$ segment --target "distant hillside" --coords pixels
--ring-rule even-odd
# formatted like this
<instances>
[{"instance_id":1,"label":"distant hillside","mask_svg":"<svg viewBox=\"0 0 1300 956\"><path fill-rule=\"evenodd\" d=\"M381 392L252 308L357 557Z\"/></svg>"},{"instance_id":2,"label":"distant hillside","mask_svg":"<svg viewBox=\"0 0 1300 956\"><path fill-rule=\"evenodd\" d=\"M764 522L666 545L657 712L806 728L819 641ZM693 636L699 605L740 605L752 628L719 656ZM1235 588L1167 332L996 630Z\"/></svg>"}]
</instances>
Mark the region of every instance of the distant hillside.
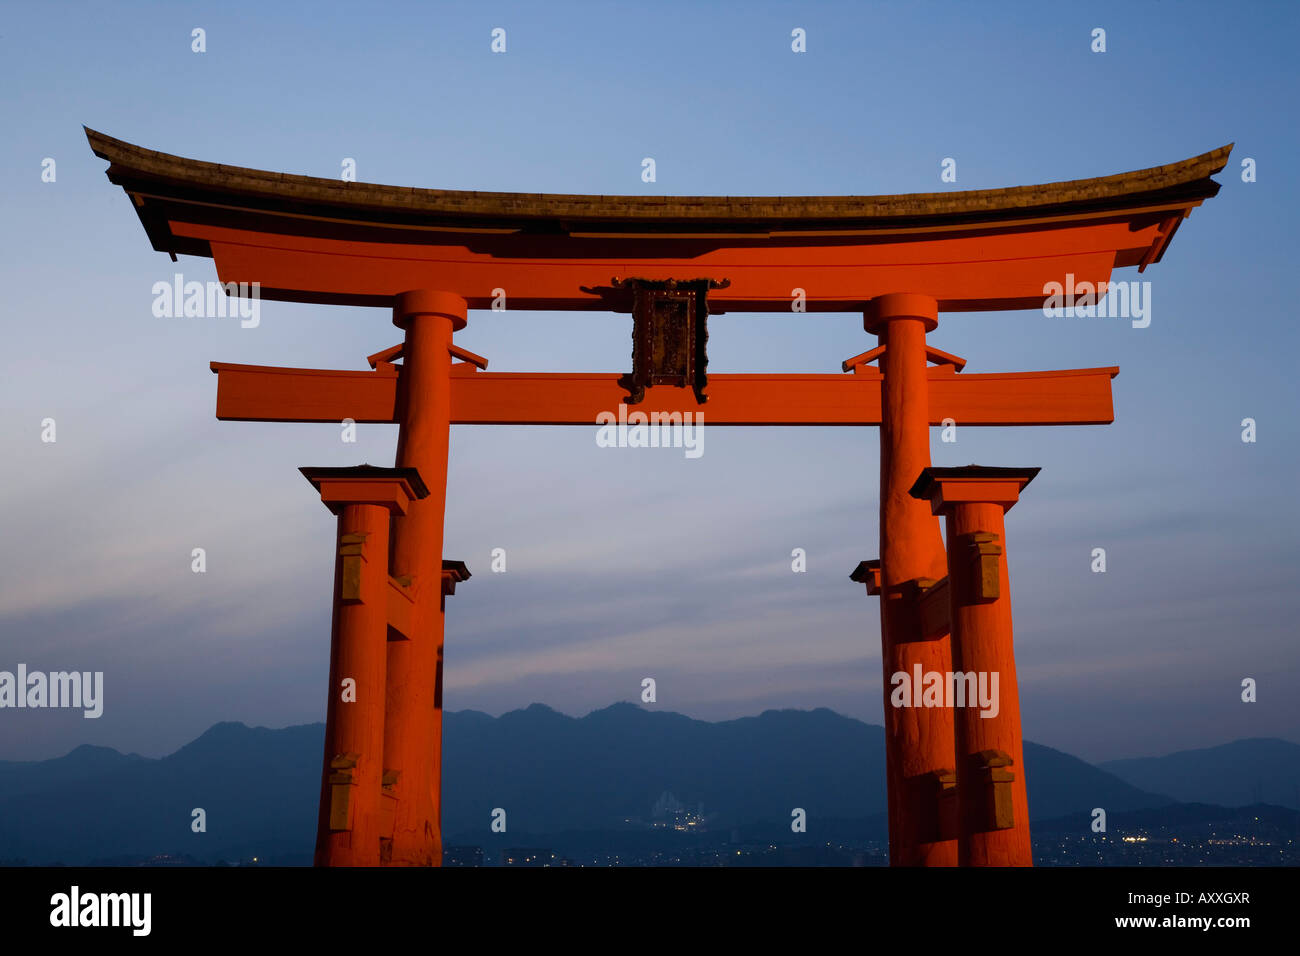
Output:
<instances>
[{"instance_id":1,"label":"distant hillside","mask_svg":"<svg viewBox=\"0 0 1300 956\"><path fill-rule=\"evenodd\" d=\"M706 814L721 814L729 824L788 819L792 807L804 807L810 816L862 817L885 808L883 740L880 729L823 709L811 711L768 711L757 717L713 723L621 703L575 719L536 704L493 720L481 716L457 733L458 715L450 715L444 733L445 775L443 822L448 830L487 825L492 807L506 807L511 826L536 832L616 826L629 816L647 818L655 801L666 790L692 809L702 803Z\"/></svg>"},{"instance_id":2,"label":"distant hillside","mask_svg":"<svg viewBox=\"0 0 1300 956\"><path fill-rule=\"evenodd\" d=\"M274 730L247 727L240 723L219 723L182 749L160 760L124 756L103 748L79 748L63 758L40 763L0 763L0 859L26 859L33 863L81 863L125 857L136 858L162 853L184 853L207 860L286 855L286 862L309 863L314 837L324 725L316 724ZM207 833L191 833L191 810L202 807L207 813Z\"/></svg>"},{"instance_id":3,"label":"distant hillside","mask_svg":"<svg viewBox=\"0 0 1300 956\"><path fill-rule=\"evenodd\" d=\"M1088 815L1094 807L1105 807L1108 812L1167 806L1175 801L1157 791L1147 791L1133 786L1114 775L1063 752L1025 740L1024 747L1030 815L1032 821L1061 816L1070 813Z\"/></svg>"},{"instance_id":4,"label":"distant hillside","mask_svg":"<svg viewBox=\"0 0 1300 956\"><path fill-rule=\"evenodd\" d=\"M1177 828L1184 833L1200 828L1209 828L1217 824L1260 823L1289 835L1300 835L1300 812L1290 808L1266 804L1232 807L1194 803L1179 803L1170 806L1121 811L1107 814L1108 833L1113 835L1133 830L1157 831L1164 828ZM1035 822L1035 836L1052 833L1091 833L1087 821L1081 826L1077 814L1065 817Z\"/></svg>"},{"instance_id":5,"label":"distant hillside","mask_svg":"<svg viewBox=\"0 0 1300 956\"><path fill-rule=\"evenodd\" d=\"M667 790L692 809L702 804L710 827L779 832L787 828L792 807L803 807L810 821L835 821L835 833L876 833L882 829L885 806L883 729L823 709L768 711L756 717L712 723L623 703L575 719L538 704L494 718L471 710L444 715L444 834L486 833L493 807L506 808L510 832L539 834L628 828L627 819L648 819L655 801ZM211 861L258 857L264 862L305 865L312 858L324 725L316 724L273 730L223 722L160 761L89 746L48 762L0 762L0 860L77 863L132 860L164 853ZM1147 792L1057 750L1025 742L1031 813L1033 819L1083 814L1097 805L1112 811L1166 805L1168 798ZM207 811L207 833L191 832L191 811L198 806Z\"/></svg>"},{"instance_id":6,"label":"distant hillside","mask_svg":"<svg viewBox=\"0 0 1300 956\"><path fill-rule=\"evenodd\" d=\"M883 729L824 709L768 711L756 717L712 723L622 702L574 719L538 704L496 719L474 712L448 715L444 735L445 775L443 818L447 832L486 826L492 807L506 807L510 825L534 832L611 827L629 816L647 817L655 800L666 790L690 808L702 803L706 814L717 813L727 825L789 820L791 807L803 807L811 818L858 818L886 812ZM1025 742L1031 817L1056 816L1103 806L1125 809L1169 804L1168 797L1146 793L1065 753Z\"/></svg>"},{"instance_id":7,"label":"distant hillside","mask_svg":"<svg viewBox=\"0 0 1300 956\"><path fill-rule=\"evenodd\" d=\"M107 775L123 768L147 763L146 759L135 754L124 755L112 748L82 745L64 756L48 760L27 762L0 761L0 796L9 797L49 790L75 784L95 775Z\"/></svg>"},{"instance_id":8,"label":"distant hillside","mask_svg":"<svg viewBox=\"0 0 1300 956\"><path fill-rule=\"evenodd\" d=\"M1261 802L1300 809L1300 745L1276 738L1250 738L1210 748L1177 752L1166 756L1115 760L1100 764L1101 768L1137 787L1166 793L1177 800L1235 807Z\"/></svg>"}]
</instances>

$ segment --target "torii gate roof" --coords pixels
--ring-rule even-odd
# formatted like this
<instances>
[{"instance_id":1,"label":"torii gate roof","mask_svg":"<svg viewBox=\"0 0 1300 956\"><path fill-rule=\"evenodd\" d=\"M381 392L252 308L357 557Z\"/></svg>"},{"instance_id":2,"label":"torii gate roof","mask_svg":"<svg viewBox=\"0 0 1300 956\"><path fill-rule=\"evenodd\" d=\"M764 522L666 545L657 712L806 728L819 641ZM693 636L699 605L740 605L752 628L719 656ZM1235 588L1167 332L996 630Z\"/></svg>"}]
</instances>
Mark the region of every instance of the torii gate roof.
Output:
<instances>
[{"instance_id":1,"label":"torii gate roof","mask_svg":"<svg viewBox=\"0 0 1300 956\"><path fill-rule=\"evenodd\" d=\"M1180 221L1220 188L1210 177L1225 167L1231 144L1177 163L1097 178L1000 189L876 196L762 197L603 196L436 190L347 182L208 163L150 150L86 129L94 154L109 161L108 178L127 192L155 250L212 257L222 282L260 282L262 298L386 307L403 290L430 287L463 295L471 309L489 308L498 288L506 291L510 309L614 309L613 277L728 279L731 286L709 293L715 311L786 311L796 288L805 290L808 311L855 311L876 295L906 290L936 297L941 312L1041 307L1048 282L1109 281L1112 269L1159 262Z\"/></svg>"}]
</instances>

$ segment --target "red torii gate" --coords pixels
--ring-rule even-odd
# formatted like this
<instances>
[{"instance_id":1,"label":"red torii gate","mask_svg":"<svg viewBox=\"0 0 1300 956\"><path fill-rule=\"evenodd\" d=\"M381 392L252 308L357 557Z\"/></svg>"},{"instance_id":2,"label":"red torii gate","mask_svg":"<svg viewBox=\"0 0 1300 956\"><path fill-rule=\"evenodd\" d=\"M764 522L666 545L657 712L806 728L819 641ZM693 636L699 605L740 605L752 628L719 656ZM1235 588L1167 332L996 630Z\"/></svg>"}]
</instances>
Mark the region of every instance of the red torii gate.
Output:
<instances>
[{"instance_id":1,"label":"red torii gate","mask_svg":"<svg viewBox=\"0 0 1300 956\"><path fill-rule=\"evenodd\" d=\"M962 425L1102 424L1112 422L1111 368L965 375L963 360L926 345L941 312L1042 308L1050 283L1108 283L1113 269L1159 262L1181 220L1220 188L1210 177L1225 166L1231 146L1171 165L1094 179L1006 189L874 197L618 197L468 192L373 186L218 165L150 151L87 129L94 154L109 161L108 178L127 192L155 250L211 257L222 283L257 283L264 299L391 307L404 342L369 357L370 371L290 369L218 363L217 418L230 420L399 423L396 468L302 469L339 520L330 692L316 863L325 865L440 864L441 674L445 595L469 576L464 564L441 559L450 424L590 425L626 401L654 413L707 413L712 425L880 425L880 561L861 563L852 576L880 596L891 864L898 865L1029 865L1031 861L1002 516L1037 469L931 469L928 428L949 418ZM472 309L489 309L506 292L510 309L633 311L636 346L631 374L496 373L452 340ZM797 297L807 311L860 311L878 347L843 362L841 374L706 374L706 315L726 311L786 311ZM891 706L895 675L950 674L994 669L1002 675L999 714L986 721L973 706ZM339 695L344 674L354 681L352 700ZM949 522L946 551L935 514Z\"/></svg>"}]
</instances>

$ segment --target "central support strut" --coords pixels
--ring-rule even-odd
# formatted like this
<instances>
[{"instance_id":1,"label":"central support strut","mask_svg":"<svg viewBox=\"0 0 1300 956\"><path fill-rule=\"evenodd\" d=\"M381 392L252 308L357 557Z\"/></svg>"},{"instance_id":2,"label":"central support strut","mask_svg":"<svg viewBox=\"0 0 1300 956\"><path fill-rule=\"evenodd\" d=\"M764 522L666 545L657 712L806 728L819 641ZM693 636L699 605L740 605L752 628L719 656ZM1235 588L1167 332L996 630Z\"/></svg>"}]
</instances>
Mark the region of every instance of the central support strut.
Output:
<instances>
[{"instance_id":1,"label":"central support strut","mask_svg":"<svg viewBox=\"0 0 1300 956\"><path fill-rule=\"evenodd\" d=\"M884 714L891 865L956 866L957 858L956 833L946 832L938 806L939 782L953 771L954 735L952 711L944 708L891 707L892 676L897 673L911 674L918 664L924 673L952 671L948 634L924 635L917 602L910 599L921 579L938 580L946 575L945 553L938 522L927 505L908 494L918 475L930 465L929 430L930 423L926 333L937 326L937 302L931 297L915 294L889 294L872 300L863 318L866 331L876 334L884 351L880 354L882 410L880 434L880 592Z\"/></svg>"},{"instance_id":2,"label":"central support strut","mask_svg":"<svg viewBox=\"0 0 1300 956\"><path fill-rule=\"evenodd\" d=\"M441 866L442 851L440 822L442 726L441 691L444 614L442 599L442 563L451 395L450 383L452 332L467 325L465 301L453 294L421 290L404 293L395 298L393 322L405 331L402 374L397 397L399 429L396 466L418 468L431 493L392 521L392 575L410 579L412 639L388 643L388 678L384 733L385 767L396 773L391 785L395 813L393 835L382 862L392 865Z\"/></svg>"}]
</instances>

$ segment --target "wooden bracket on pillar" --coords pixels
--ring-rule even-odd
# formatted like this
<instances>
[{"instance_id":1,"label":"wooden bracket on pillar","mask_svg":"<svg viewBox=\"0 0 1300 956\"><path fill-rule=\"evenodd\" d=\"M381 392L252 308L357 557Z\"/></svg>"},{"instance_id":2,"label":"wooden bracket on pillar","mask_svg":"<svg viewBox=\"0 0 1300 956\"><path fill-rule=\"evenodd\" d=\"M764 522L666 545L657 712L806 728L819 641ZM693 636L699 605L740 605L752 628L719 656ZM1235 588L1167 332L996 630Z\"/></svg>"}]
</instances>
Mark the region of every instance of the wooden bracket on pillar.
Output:
<instances>
[{"instance_id":1,"label":"wooden bracket on pillar","mask_svg":"<svg viewBox=\"0 0 1300 956\"><path fill-rule=\"evenodd\" d=\"M412 618L416 599L410 589L412 579L410 575L395 577L390 574L387 605L388 641L411 640L413 635ZM443 560L440 578L440 594L442 598L454 594L456 584L468 580L471 575L464 562Z\"/></svg>"},{"instance_id":2,"label":"wooden bracket on pillar","mask_svg":"<svg viewBox=\"0 0 1300 956\"><path fill-rule=\"evenodd\" d=\"M965 551L966 559L969 563L969 578L973 586L972 600L983 603L997 600L1000 595L1000 580L999 565L1003 549L998 535L992 532L978 531L961 536L960 543Z\"/></svg>"},{"instance_id":3,"label":"wooden bracket on pillar","mask_svg":"<svg viewBox=\"0 0 1300 956\"><path fill-rule=\"evenodd\" d=\"M976 784L981 796L981 829L987 831L1013 828L1015 824L1013 807L1012 784L1015 779L1015 774L1006 768L1013 764L1012 757L998 750L985 750L972 755L976 768Z\"/></svg>"},{"instance_id":4,"label":"wooden bracket on pillar","mask_svg":"<svg viewBox=\"0 0 1300 956\"><path fill-rule=\"evenodd\" d=\"M372 369L377 369L381 365L391 366L396 359L404 357L405 343L400 343L396 345L367 356L367 361ZM448 351L451 355L481 370L487 370L489 363L488 359L454 344L448 344Z\"/></svg>"},{"instance_id":5,"label":"wooden bracket on pillar","mask_svg":"<svg viewBox=\"0 0 1300 956\"><path fill-rule=\"evenodd\" d=\"M956 772L950 768L942 768L907 778L906 785L912 804L917 812L915 818L920 829L916 836L920 842L931 843L955 839L958 835L958 807L956 783Z\"/></svg>"},{"instance_id":6,"label":"wooden bracket on pillar","mask_svg":"<svg viewBox=\"0 0 1300 956\"><path fill-rule=\"evenodd\" d=\"M441 592L443 596L455 595L455 585L469 579L471 575L464 561L444 560L442 564L441 583L442 583Z\"/></svg>"},{"instance_id":7,"label":"wooden bracket on pillar","mask_svg":"<svg viewBox=\"0 0 1300 956\"><path fill-rule=\"evenodd\" d=\"M891 588L891 595L904 601L914 609L915 630L907 638L899 638L914 641L931 641L948 636L951 630L950 588L948 578L937 579L922 577L903 582L895 588Z\"/></svg>"},{"instance_id":8,"label":"wooden bracket on pillar","mask_svg":"<svg viewBox=\"0 0 1300 956\"><path fill-rule=\"evenodd\" d=\"M356 784L353 773L359 761L359 755L354 753L345 753L332 758L330 762L330 772L328 780L330 788L329 828L334 831L344 831L352 829L352 791Z\"/></svg>"},{"instance_id":9,"label":"wooden bracket on pillar","mask_svg":"<svg viewBox=\"0 0 1300 956\"><path fill-rule=\"evenodd\" d=\"M865 369L870 363L879 359L885 354L888 346L880 345L841 362L841 370L846 373L852 371L856 374ZM959 372L963 370L967 363L966 359L960 357L926 345L924 351L927 360L939 366L951 366L952 371Z\"/></svg>"},{"instance_id":10,"label":"wooden bracket on pillar","mask_svg":"<svg viewBox=\"0 0 1300 956\"><path fill-rule=\"evenodd\" d=\"M923 578L913 582L916 588L915 597L918 607L918 615L920 635L920 640L933 640L949 634L951 630L951 615L949 578L945 577L938 580Z\"/></svg>"},{"instance_id":11,"label":"wooden bracket on pillar","mask_svg":"<svg viewBox=\"0 0 1300 956\"><path fill-rule=\"evenodd\" d=\"M377 369L380 364L391 365L398 358L402 357L406 343L400 343L396 345L367 356L367 361L372 369Z\"/></svg>"},{"instance_id":12,"label":"wooden bracket on pillar","mask_svg":"<svg viewBox=\"0 0 1300 956\"><path fill-rule=\"evenodd\" d=\"M865 369L870 363L883 355L885 351L885 345L876 347L845 360L841 364L842 371L846 373L850 371L857 373L860 369Z\"/></svg>"},{"instance_id":13,"label":"wooden bracket on pillar","mask_svg":"<svg viewBox=\"0 0 1300 956\"><path fill-rule=\"evenodd\" d=\"M414 605L414 598L409 589L410 577L395 578L390 575L388 581L387 619L388 629L387 640L410 640L413 629L411 622Z\"/></svg>"},{"instance_id":14,"label":"wooden bracket on pillar","mask_svg":"<svg viewBox=\"0 0 1300 956\"><path fill-rule=\"evenodd\" d=\"M363 550L365 539L369 536L365 533L347 533L340 536L339 554L341 558L340 593L339 600L348 604L362 601L361 586L361 565L364 558Z\"/></svg>"},{"instance_id":15,"label":"wooden bracket on pillar","mask_svg":"<svg viewBox=\"0 0 1300 956\"><path fill-rule=\"evenodd\" d=\"M855 582L865 584L868 595L879 595L881 588L881 562L877 559L860 562L850 574L850 579Z\"/></svg>"},{"instance_id":16,"label":"wooden bracket on pillar","mask_svg":"<svg viewBox=\"0 0 1300 956\"><path fill-rule=\"evenodd\" d=\"M903 583L900 590L901 598L916 603L919 626L918 640L932 640L948 635L951 629L951 619L949 579L945 577L941 579L921 578ZM849 576L852 581L865 584L868 595L878 596L882 593L881 564L879 560L860 562Z\"/></svg>"},{"instance_id":17,"label":"wooden bracket on pillar","mask_svg":"<svg viewBox=\"0 0 1300 956\"><path fill-rule=\"evenodd\" d=\"M486 358L454 344L448 344L448 351L453 357L458 358L480 370L486 370L490 361Z\"/></svg>"}]
</instances>

